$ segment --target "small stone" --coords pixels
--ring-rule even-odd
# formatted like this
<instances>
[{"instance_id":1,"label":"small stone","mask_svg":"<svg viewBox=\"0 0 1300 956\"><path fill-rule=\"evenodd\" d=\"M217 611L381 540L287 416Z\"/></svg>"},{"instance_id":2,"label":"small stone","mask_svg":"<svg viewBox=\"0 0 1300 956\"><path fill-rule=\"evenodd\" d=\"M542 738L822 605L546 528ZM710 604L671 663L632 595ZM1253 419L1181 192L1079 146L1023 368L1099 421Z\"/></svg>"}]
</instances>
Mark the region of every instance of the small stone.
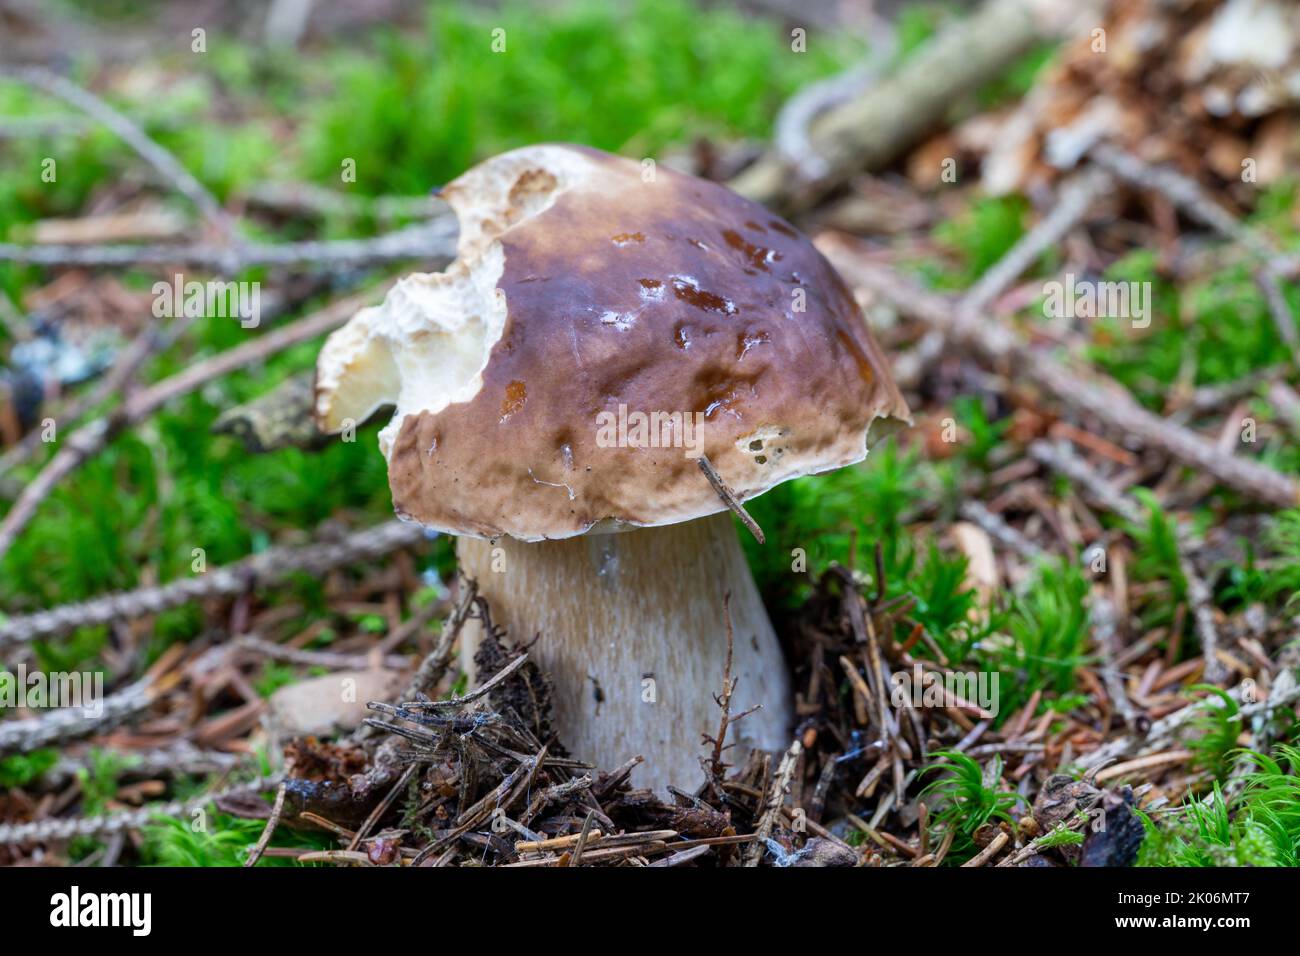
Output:
<instances>
[{"instance_id":1,"label":"small stone","mask_svg":"<svg viewBox=\"0 0 1300 956\"><path fill-rule=\"evenodd\" d=\"M373 700L388 700L402 689L405 675L397 671L368 670L364 671L342 671L301 681L278 689L270 697L268 721L274 735L285 738L309 735L323 737L356 728L369 713L367 703Z\"/></svg>"}]
</instances>

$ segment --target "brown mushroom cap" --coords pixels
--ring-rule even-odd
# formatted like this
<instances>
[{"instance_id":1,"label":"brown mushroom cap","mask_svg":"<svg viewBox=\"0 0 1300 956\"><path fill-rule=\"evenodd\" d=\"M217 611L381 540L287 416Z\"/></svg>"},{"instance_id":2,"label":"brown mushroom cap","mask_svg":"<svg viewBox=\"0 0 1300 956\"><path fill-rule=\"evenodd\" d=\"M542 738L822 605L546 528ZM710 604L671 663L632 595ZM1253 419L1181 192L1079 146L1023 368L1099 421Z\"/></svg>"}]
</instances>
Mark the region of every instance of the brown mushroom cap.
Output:
<instances>
[{"instance_id":1,"label":"brown mushroom cap","mask_svg":"<svg viewBox=\"0 0 1300 956\"><path fill-rule=\"evenodd\" d=\"M317 411L323 427L336 429L344 416L362 417L384 400L397 403L397 415L381 437L397 513L449 533L530 540L575 536L591 529L670 524L716 513L726 508L683 446L691 433L658 427L646 448L634 414L702 413L702 450L742 501L794 477L831 470L865 458L871 426L879 418L889 431L910 415L882 355L844 282L812 244L784 220L725 188L660 166L644 177L642 164L583 147L547 144L506 153L468 171L443 191L461 221L460 257L444 274L406 279L381 307L361 313L327 342L319 363ZM620 414L633 440L607 448Z\"/></svg>"}]
</instances>

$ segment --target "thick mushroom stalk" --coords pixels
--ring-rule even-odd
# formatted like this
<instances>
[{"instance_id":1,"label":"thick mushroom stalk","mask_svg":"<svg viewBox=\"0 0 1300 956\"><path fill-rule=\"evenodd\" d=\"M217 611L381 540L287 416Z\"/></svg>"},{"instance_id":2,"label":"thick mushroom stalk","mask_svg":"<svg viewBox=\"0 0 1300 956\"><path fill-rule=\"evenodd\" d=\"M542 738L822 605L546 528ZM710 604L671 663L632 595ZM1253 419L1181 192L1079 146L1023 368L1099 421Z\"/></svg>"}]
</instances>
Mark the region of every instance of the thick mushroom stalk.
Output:
<instances>
[{"instance_id":1,"label":"thick mushroom stalk","mask_svg":"<svg viewBox=\"0 0 1300 956\"><path fill-rule=\"evenodd\" d=\"M532 654L553 682L558 735L573 755L609 769L638 753L648 760L634 783L691 787L700 781L701 736L716 733L727 646L722 596L731 592L736 710L763 705L735 728L733 761L750 748L784 748L792 730L788 672L738 545L727 508L698 466L702 454L740 502L783 482L861 461L871 440L908 420L907 408L850 292L810 241L777 216L715 184L579 147L550 145L510 151L468 171L442 191L459 220L458 258L444 273L410 275L396 284L380 307L364 310L328 339L317 365L316 415L324 431L341 431L386 404L396 410L379 435L396 513L459 538L459 557L517 643L537 639ZM792 540L766 546L792 550L809 544ZM473 634L461 665L472 670Z\"/></svg>"},{"instance_id":2,"label":"thick mushroom stalk","mask_svg":"<svg viewBox=\"0 0 1300 956\"><path fill-rule=\"evenodd\" d=\"M722 597L729 592L734 649L731 674L736 684L730 707L735 715L757 704L762 707L733 726L726 741L737 745L725 753L729 762L743 761L751 748L777 750L790 744L793 699L782 653L740 547L730 513L663 527L539 542L461 538L456 549L464 572L474 578L493 609L494 623L503 624L516 642L539 636L529 655L554 682L554 720L559 737L573 754L608 770L639 753L645 760L634 781L660 790L669 784L691 791L702 782L703 734L717 734L720 712L714 696L721 694L728 650ZM471 659L480 634L472 629L463 644L462 660Z\"/></svg>"}]
</instances>

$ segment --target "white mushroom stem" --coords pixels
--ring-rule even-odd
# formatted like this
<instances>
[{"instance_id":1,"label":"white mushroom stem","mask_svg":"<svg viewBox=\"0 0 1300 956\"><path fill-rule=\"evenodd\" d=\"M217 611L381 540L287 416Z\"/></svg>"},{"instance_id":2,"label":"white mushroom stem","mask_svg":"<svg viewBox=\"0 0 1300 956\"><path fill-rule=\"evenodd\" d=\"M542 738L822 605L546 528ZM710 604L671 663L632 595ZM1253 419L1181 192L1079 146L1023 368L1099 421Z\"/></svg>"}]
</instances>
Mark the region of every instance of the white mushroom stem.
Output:
<instances>
[{"instance_id":1,"label":"white mushroom stem","mask_svg":"<svg viewBox=\"0 0 1300 956\"><path fill-rule=\"evenodd\" d=\"M609 770L639 753L646 761L633 775L633 784L662 791L669 784L690 791L704 781L700 758L709 754L701 735L717 733L727 648L723 599L728 590L734 637L732 714L760 703L763 708L732 726L726 759L733 764L744 760L751 748L777 750L788 746L793 713L789 676L778 642L746 563L729 513L668 526L531 543L503 537L495 542L463 537L457 542L461 567L490 603L494 623L506 626L511 640L521 644L540 634L529 655L554 682L554 718L560 740L573 756ZM462 661L470 669L482 633L476 620L465 628Z\"/></svg>"}]
</instances>

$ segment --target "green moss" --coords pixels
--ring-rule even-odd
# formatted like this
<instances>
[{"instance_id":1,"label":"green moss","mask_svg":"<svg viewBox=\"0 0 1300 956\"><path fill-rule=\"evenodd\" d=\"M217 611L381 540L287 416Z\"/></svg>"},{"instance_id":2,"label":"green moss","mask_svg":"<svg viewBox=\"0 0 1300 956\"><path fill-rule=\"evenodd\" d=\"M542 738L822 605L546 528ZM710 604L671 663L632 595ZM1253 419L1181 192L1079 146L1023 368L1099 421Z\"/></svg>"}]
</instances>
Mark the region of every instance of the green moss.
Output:
<instances>
[{"instance_id":1,"label":"green moss","mask_svg":"<svg viewBox=\"0 0 1300 956\"><path fill-rule=\"evenodd\" d=\"M961 455L971 465L982 468L988 465L990 456L1002 443L1011 423L1010 419L990 420L983 401L976 396L960 396L954 400L954 420L964 432L965 438L958 447Z\"/></svg>"},{"instance_id":2,"label":"green moss","mask_svg":"<svg viewBox=\"0 0 1300 956\"><path fill-rule=\"evenodd\" d=\"M920 799L932 809L930 818L934 845L938 845L949 832L955 836L945 861L946 865L959 865L979 852L973 837L980 828L990 824L1004 823L1014 827L1015 821L1012 813L1021 799L1016 793L1003 790L1001 783L1001 759L995 756L985 768L959 751L938 751L931 755L934 759L922 769L921 775L934 777L921 791Z\"/></svg>"},{"instance_id":3,"label":"green moss","mask_svg":"<svg viewBox=\"0 0 1300 956\"><path fill-rule=\"evenodd\" d=\"M1300 509L1288 509L1270 518L1260 543L1264 550L1263 563L1257 562L1256 542L1242 539L1241 544L1247 556L1244 562L1231 562L1223 570L1228 582L1220 596L1224 602L1246 604L1257 602L1269 603L1280 600L1289 606L1295 602L1300 591Z\"/></svg>"},{"instance_id":4,"label":"green moss","mask_svg":"<svg viewBox=\"0 0 1300 956\"><path fill-rule=\"evenodd\" d=\"M657 156L667 147L701 137L765 136L784 98L811 80L834 72L862 53L843 33L811 31L805 53L792 51L790 38L775 25L719 8L700 8L681 0L636 0L622 5L581 0L539 10L514 2L492 10L434 4L423 34L381 33L368 54L337 53L331 61L331 94L311 107L302 154L306 168L319 181L338 185L344 159L356 161L358 191L418 194L448 180L489 154L540 141L574 141L638 157ZM503 30L505 51L493 52L494 30Z\"/></svg>"},{"instance_id":5,"label":"green moss","mask_svg":"<svg viewBox=\"0 0 1300 956\"><path fill-rule=\"evenodd\" d=\"M148 865L176 867L236 867L244 865L248 852L257 842L265 826L262 820L237 818L208 807L198 817L184 818L157 816L144 829L145 844L142 850L143 861ZM329 834L280 828L272 845L315 850L337 848ZM302 865L290 858L265 856L259 861L258 866L287 866Z\"/></svg>"},{"instance_id":6,"label":"green moss","mask_svg":"<svg viewBox=\"0 0 1300 956\"><path fill-rule=\"evenodd\" d=\"M926 262L922 268L936 287L946 289L965 289L974 283L984 272L998 261L1024 235L1029 203L1021 196L1011 195L1002 197L982 197L975 199L963 213L936 226L934 230L934 239L955 258L956 264L948 269Z\"/></svg>"},{"instance_id":7,"label":"green moss","mask_svg":"<svg viewBox=\"0 0 1300 956\"><path fill-rule=\"evenodd\" d=\"M1265 367L1287 361L1287 351L1248 263L1231 265L1177 287L1158 270L1159 254L1151 250L1135 250L1105 270L1106 281L1150 283L1152 321L1147 329L1135 329L1127 317L1098 318L1093 324L1088 359L1130 389L1141 402L1154 409L1162 408L1172 386L1189 372L1191 385L1206 385L1239 380ZM1283 283L1284 294L1294 314L1300 299L1291 283Z\"/></svg>"},{"instance_id":8,"label":"green moss","mask_svg":"<svg viewBox=\"0 0 1300 956\"><path fill-rule=\"evenodd\" d=\"M1191 798L1172 810L1140 814L1147 831L1136 865L1153 867L1266 866L1300 866L1300 748L1295 743L1280 745L1273 755L1250 751L1236 751L1232 756L1250 767L1228 796L1217 780L1208 796Z\"/></svg>"},{"instance_id":9,"label":"green moss","mask_svg":"<svg viewBox=\"0 0 1300 956\"><path fill-rule=\"evenodd\" d=\"M14 754L0 758L0 789L17 788L25 786L55 765L58 759L58 751L47 748L23 754Z\"/></svg>"},{"instance_id":10,"label":"green moss","mask_svg":"<svg viewBox=\"0 0 1300 956\"><path fill-rule=\"evenodd\" d=\"M1209 770L1216 780L1225 780L1231 767L1231 756L1236 749L1238 739L1244 726L1238 703L1226 692L1212 685L1196 685L1188 688L1188 692L1202 692L1217 699L1219 704L1201 708L1189 724L1187 747L1194 755L1191 764L1195 768Z\"/></svg>"},{"instance_id":11,"label":"green moss","mask_svg":"<svg viewBox=\"0 0 1300 956\"><path fill-rule=\"evenodd\" d=\"M1030 580L1010 602L1003 630L983 643L984 657L1001 675L998 719L1003 720L1028 702L1033 693L1040 690L1049 695L1069 695L1075 690L1077 669L1088 663L1089 618L1085 602L1090 587L1077 564L1060 561L1049 561L1039 564Z\"/></svg>"},{"instance_id":12,"label":"green moss","mask_svg":"<svg viewBox=\"0 0 1300 956\"><path fill-rule=\"evenodd\" d=\"M298 680L298 675L296 670L292 665L270 661L263 662L261 675L254 680L253 685L258 694L265 698L269 698L276 690L294 683Z\"/></svg>"},{"instance_id":13,"label":"green moss","mask_svg":"<svg viewBox=\"0 0 1300 956\"><path fill-rule=\"evenodd\" d=\"M763 529L768 542L760 547L746 531L741 537L760 588L771 603L793 605L801 601L809 591L813 579L832 562L847 564L856 538L859 563L865 571L872 566L872 551L878 541L885 551L886 567L897 569L908 544L904 542L903 525L906 514L920 499L924 489L918 478L918 458L914 452L903 452L891 441L877 446L863 463L826 474L787 481L747 504L747 509Z\"/></svg>"}]
</instances>

